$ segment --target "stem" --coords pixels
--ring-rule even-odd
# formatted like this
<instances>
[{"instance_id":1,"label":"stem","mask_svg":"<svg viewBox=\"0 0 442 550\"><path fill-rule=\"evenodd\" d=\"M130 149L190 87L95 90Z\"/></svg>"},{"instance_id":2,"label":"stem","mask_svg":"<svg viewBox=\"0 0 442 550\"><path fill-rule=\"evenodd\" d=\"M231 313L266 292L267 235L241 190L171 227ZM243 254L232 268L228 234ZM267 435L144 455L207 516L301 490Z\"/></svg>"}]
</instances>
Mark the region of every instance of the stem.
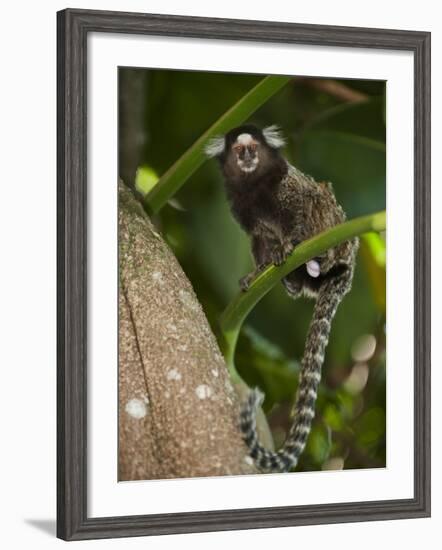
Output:
<instances>
[{"instance_id":1,"label":"stem","mask_svg":"<svg viewBox=\"0 0 442 550\"><path fill-rule=\"evenodd\" d=\"M255 278L246 292L240 292L226 308L220 318L221 340L220 344L231 375L234 380L238 380L239 376L234 365L234 357L236 345L240 329L245 318L253 308L275 284L292 271L316 256L345 241L369 231L384 231L386 227L386 213L384 211L357 218L338 225L313 237L297 246L283 265L277 267L272 265L268 267Z\"/></svg>"},{"instance_id":2,"label":"stem","mask_svg":"<svg viewBox=\"0 0 442 550\"><path fill-rule=\"evenodd\" d=\"M143 200L150 213L157 213L178 190L185 182L205 161L204 147L208 140L218 134L224 134L229 130L241 124L273 95L281 89L291 78L283 76L268 76L263 79L218 119L164 174Z\"/></svg>"}]
</instances>

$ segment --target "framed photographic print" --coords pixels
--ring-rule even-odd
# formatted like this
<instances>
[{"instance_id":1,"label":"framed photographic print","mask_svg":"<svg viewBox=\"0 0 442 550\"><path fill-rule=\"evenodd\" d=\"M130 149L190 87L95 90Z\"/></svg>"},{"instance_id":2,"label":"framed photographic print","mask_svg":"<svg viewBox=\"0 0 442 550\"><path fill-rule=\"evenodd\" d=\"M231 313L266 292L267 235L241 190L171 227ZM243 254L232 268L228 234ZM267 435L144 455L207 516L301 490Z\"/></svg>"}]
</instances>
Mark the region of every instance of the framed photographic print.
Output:
<instances>
[{"instance_id":1,"label":"framed photographic print","mask_svg":"<svg viewBox=\"0 0 442 550\"><path fill-rule=\"evenodd\" d=\"M430 34L425 32L292 24L68 9L58 13L58 537L68 540L420 517L430 515Z\"/></svg>"}]
</instances>

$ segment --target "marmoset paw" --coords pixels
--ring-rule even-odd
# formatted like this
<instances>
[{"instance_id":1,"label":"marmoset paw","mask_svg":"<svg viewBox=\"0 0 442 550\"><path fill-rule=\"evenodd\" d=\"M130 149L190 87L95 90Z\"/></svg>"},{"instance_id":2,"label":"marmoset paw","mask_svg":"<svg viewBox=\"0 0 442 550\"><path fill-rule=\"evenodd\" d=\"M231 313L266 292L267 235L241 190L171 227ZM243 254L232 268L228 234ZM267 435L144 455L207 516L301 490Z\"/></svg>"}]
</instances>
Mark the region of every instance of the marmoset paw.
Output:
<instances>
[{"instance_id":1,"label":"marmoset paw","mask_svg":"<svg viewBox=\"0 0 442 550\"><path fill-rule=\"evenodd\" d=\"M241 291L245 292L246 291L247 291L253 278L254 273L253 275L253 273L251 274L246 275L239 280L239 284Z\"/></svg>"},{"instance_id":2,"label":"marmoset paw","mask_svg":"<svg viewBox=\"0 0 442 550\"><path fill-rule=\"evenodd\" d=\"M286 257L282 248L283 247L275 249L271 252L271 262L276 266L278 266L285 262Z\"/></svg>"},{"instance_id":3,"label":"marmoset paw","mask_svg":"<svg viewBox=\"0 0 442 550\"><path fill-rule=\"evenodd\" d=\"M288 240L289 241L285 241L282 246L283 247L284 259L285 260L290 256L293 251L295 247L295 246L292 241Z\"/></svg>"},{"instance_id":4,"label":"marmoset paw","mask_svg":"<svg viewBox=\"0 0 442 550\"><path fill-rule=\"evenodd\" d=\"M277 266L283 264L290 255L294 247L290 242L282 244L280 247L275 248L271 253L271 259L273 264Z\"/></svg>"}]
</instances>

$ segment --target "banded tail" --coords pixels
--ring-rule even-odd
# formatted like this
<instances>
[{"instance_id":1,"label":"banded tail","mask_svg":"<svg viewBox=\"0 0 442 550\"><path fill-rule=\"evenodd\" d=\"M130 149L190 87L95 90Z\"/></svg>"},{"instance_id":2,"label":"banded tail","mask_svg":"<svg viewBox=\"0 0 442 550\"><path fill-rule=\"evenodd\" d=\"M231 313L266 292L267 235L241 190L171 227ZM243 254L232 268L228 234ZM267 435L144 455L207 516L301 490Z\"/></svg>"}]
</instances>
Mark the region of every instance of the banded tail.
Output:
<instances>
[{"instance_id":1,"label":"banded tail","mask_svg":"<svg viewBox=\"0 0 442 550\"><path fill-rule=\"evenodd\" d=\"M295 467L305 447L315 413L315 406L325 352L331 329L331 324L338 306L345 294L350 290L353 276L353 266L347 266L340 274L325 280L319 290L306 340L304 355L301 364L300 378L294 408L295 418L285 442L281 449L275 452L269 450L262 446L258 439L256 424L256 408L262 403L263 395L256 389L250 393L241 410L241 428L244 439L250 450L250 454L257 466L264 471L273 472L286 472Z\"/></svg>"}]
</instances>

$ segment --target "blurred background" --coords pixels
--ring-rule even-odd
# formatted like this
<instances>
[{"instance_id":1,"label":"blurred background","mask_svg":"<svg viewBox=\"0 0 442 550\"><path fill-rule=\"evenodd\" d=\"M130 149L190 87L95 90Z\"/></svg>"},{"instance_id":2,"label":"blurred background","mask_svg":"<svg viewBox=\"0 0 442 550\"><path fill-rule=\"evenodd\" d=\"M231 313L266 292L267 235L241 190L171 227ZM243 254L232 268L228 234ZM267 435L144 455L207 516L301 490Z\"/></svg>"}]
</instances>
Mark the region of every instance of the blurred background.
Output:
<instances>
[{"instance_id":1,"label":"blurred background","mask_svg":"<svg viewBox=\"0 0 442 550\"><path fill-rule=\"evenodd\" d=\"M362 237L353 288L340 307L334 322L323 371L313 429L297 469L301 471L385 467L385 338L385 235L369 234ZM246 121L261 127L277 123L288 139L284 153L289 161L318 180L331 181L338 200L350 218L385 209L385 81L339 80L295 77ZM255 75L119 68L119 172L124 181L145 194L159 178L214 121L262 79L264 75ZM199 169L154 219L190 279L215 333L219 316L238 291L238 280L253 267L248 239L232 218L225 198L222 178L216 161L210 160ZM290 417L307 328L312 314L313 302L303 298L293 302L279 284L255 308L246 321L237 348L236 367L249 386L259 386L266 396L264 405L277 447L282 443L291 421Z\"/></svg>"}]
</instances>

